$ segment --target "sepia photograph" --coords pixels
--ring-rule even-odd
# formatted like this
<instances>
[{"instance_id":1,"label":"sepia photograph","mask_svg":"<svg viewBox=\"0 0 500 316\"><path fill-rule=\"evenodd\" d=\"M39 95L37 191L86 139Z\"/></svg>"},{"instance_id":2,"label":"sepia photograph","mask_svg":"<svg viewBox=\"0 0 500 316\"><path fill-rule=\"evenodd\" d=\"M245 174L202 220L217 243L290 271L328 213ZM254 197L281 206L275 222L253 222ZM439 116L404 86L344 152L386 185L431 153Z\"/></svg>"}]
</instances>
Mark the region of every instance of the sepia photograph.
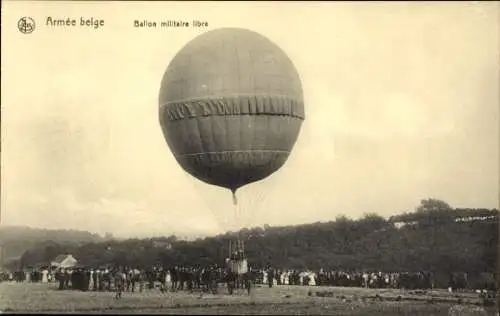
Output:
<instances>
[{"instance_id":1,"label":"sepia photograph","mask_svg":"<svg viewBox=\"0 0 500 316\"><path fill-rule=\"evenodd\" d=\"M309 1L4 1L2 5L1 51L0 314L101 314L459 316L500 316L500 174L500 1L358 1L331 2Z\"/></svg>"}]
</instances>

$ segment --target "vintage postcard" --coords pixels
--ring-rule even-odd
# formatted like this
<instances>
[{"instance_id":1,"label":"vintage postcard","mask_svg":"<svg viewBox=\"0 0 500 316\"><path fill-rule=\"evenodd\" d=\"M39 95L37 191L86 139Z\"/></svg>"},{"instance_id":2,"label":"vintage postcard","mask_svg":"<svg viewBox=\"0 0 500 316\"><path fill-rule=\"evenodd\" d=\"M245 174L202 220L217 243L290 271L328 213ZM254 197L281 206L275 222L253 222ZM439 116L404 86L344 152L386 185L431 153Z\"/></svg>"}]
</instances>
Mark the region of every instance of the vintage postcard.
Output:
<instances>
[{"instance_id":1,"label":"vintage postcard","mask_svg":"<svg viewBox=\"0 0 500 316\"><path fill-rule=\"evenodd\" d=\"M0 313L266 314L385 315L498 315L499 255L499 128L500 2L348 2L6 1L2 3L1 56L1 146Z\"/></svg>"}]
</instances>

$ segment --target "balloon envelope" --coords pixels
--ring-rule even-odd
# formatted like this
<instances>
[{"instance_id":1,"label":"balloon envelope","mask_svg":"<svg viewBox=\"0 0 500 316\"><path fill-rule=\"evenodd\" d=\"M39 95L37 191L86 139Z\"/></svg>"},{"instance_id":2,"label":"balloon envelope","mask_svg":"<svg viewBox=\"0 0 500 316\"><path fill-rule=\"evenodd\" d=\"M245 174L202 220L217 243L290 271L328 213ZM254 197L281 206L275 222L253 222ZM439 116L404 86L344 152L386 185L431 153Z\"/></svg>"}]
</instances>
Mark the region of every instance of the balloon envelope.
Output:
<instances>
[{"instance_id":1,"label":"balloon envelope","mask_svg":"<svg viewBox=\"0 0 500 316\"><path fill-rule=\"evenodd\" d=\"M303 121L305 117L301 82L295 67L285 53L267 38L252 31L236 28L223 28L207 32L197 37L183 47L171 61L162 79L159 97L159 117L164 136L175 158L185 171L202 181L235 191L244 185L264 179L279 169L286 161L296 141Z\"/></svg>"}]
</instances>

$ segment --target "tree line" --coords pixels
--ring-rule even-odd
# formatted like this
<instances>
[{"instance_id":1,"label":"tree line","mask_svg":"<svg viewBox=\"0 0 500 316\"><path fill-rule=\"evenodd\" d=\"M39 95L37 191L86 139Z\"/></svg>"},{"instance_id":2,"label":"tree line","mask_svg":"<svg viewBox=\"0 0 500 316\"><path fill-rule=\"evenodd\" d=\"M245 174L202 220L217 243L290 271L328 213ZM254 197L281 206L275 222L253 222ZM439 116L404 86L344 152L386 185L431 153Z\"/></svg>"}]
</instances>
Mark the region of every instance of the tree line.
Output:
<instances>
[{"instance_id":1,"label":"tree line","mask_svg":"<svg viewBox=\"0 0 500 316\"><path fill-rule=\"evenodd\" d=\"M48 262L60 254L71 253L79 260L80 264L94 266L125 265L135 267L178 264L183 265L221 264L228 254L229 241L238 238L244 241L249 264L259 267L270 265L285 269L328 269L350 271L427 271L435 273L448 273L453 270L472 273L493 272L498 270L499 213L498 209L454 209L444 202L436 199L422 200L415 211L386 219L373 213L356 220L341 215L334 221L293 226L253 228L192 241L179 240L174 236L160 238L96 241L83 244L65 244L53 241L41 242L25 252L16 264L25 267ZM476 218L480 216L486 219L479 220L461 221L456 218Z\"/></svg>"}]
</instances>

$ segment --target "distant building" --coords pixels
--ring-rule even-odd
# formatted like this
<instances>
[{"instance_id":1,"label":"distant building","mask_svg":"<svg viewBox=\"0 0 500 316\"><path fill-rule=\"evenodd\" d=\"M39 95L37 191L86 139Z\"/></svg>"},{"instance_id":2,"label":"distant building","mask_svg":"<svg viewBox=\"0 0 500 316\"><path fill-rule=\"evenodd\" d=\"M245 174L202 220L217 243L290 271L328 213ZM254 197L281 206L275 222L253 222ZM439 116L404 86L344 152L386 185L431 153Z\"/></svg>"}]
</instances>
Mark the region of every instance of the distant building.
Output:
<instances>
[{"instance_id":1,"label":"distant building","mask_svg":"<svg viewBox=\"0 0 500 316\"><path fill-rule=\"evenodd\" d=\"M410 226L418 224L418 222L416 221L407 222L403 221L397 221L399 222L394 222L394 226L399 229L405 226Z\"/></svg>"},{"instance_id":2,"label":"distant building","mask_svg":"<svg viewBox=\"0 0 500 316\"><path fill-rule=\"evenodd\" d=\"M480 221L491 221L496 219L498 217L494 215L486 215L484 216L477 216L459 217L455 218L455 222L463 222Z\"/></svg>"},{"instance_id":3,"label":"distant building","mask_svg":"<svg viewBox=\"0 0 500 316\"><path fill-rule=\"evenodd\" d=\"M34 270L38 271L42 271L50 268L49 267L47 264L48 263L37 263L35 264L31 267Z\"/></svg>"},{"instance_id":4,"label":"distant building","mask_svg":"<svg viewBox=\"0 0 500 316\"><path fill-rule=\"evenodd\" d=\"M70 268L75 267L78 262L71 254L63 254L58 256L50 262L52 267L61 268Z\"/></svg>"},{"instance_id":5,"label":"distant building","mask_svg":"<svg viewBox=\"0 0 500 316\"><path fill-rule=\"evenodd\" d=\"M171 242L167 241L153 241L153 246L156 248L167 249L171 249L172 247L172 246Z\"/></svg>"}]
</instances>

